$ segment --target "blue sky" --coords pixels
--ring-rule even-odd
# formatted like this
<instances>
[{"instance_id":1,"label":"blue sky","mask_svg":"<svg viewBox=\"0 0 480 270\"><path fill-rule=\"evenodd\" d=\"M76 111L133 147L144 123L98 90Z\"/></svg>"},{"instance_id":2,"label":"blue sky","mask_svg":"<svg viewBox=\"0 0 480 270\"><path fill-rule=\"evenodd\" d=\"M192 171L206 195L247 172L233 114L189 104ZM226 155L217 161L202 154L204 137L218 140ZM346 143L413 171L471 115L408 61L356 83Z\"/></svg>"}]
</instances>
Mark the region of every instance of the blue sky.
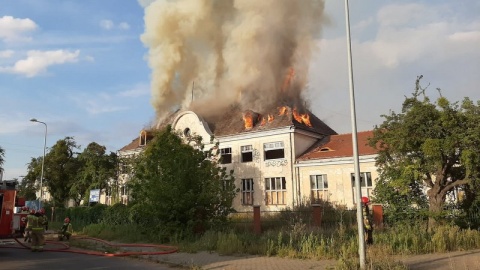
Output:
<instances>
[{"instance_id":1,"label":"blue sky","mask_svg":"<svg viewBox=\"0 0 480 270\"><path fill-rule=\"evenodd\" d=\"M141 129L153 122L155 113L150 102L150 70L146 57L148 50L139 38L145 31L144 6L153 1L83 0L4 0L0 6L0 145L6 152L4 179L18 178L26 173L26 165L30 160L43 154L44 125L28 121L33 117L48 124L47 148L66 136L73 136L82 147L93 141L106 146L109 151L116 151L136 137ZM437 87L442 89L442 94L455 102L467 96L475 100L480 100L480 66L480 16L480 2L473 0L445 1L366 0L362 1L350 1L350 11L357 119L358 130L368 130L381 122L380 114L387 114L391 110L399 111L404 96L412 93L416 76L424 74L424 86L430 83L429 94L435 96ZM344 1L326 0L325 10L330 22L323 26L323 33L317 40L319 51L312 57L309 71L308 95L312 111L339 133L346 133L351 131L346 51Z\"/></svg>"}]
</instances>

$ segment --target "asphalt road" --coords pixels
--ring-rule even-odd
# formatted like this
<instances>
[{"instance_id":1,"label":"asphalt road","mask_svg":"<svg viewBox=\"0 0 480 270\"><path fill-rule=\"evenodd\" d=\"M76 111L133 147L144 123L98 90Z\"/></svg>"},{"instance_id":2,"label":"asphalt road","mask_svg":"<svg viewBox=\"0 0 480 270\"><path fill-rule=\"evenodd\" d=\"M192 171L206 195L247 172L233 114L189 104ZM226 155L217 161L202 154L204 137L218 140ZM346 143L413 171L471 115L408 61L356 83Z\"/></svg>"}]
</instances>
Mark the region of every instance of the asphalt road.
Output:
<instances>
[{"instance_id":1,"label":"asphalt road","mask_svg":"<svg viewBox=\"0 0 480 270\"><path fill-rule=\"evenodd\" d=\"M20 246L13 244L8 246L4 245L0 248L0 270L32 269L57 270L103 269L139 269L141 270L158 269L162 270L171 269L168 265L155 263L147 261L132 258L118 257L110 257L96 256L64 252L53 252L49 251L39 252L32 252L26 249L11 248Z\"/></svg>"}]
</instances>

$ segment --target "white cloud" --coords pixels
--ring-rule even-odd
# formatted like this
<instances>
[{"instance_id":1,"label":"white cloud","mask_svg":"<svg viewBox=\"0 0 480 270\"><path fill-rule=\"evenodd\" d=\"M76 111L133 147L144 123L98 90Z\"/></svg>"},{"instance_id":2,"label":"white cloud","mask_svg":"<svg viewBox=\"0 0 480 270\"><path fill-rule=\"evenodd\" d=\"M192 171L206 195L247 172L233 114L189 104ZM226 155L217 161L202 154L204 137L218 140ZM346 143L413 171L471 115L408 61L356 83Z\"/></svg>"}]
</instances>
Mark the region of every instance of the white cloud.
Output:
<instances>
[{"instance_id":1,"label":"white cloud","mask_svg":"<svg viewBox=\"0 0 480 270\"><path fill-rule=\"evenodd\" d=\"M29 41L30 39L29 37L21 36L25 33L35 30L37 26L35 22L28 18L24 19L15 18L11 16L4 16L0 18L0 40L3 40L7 42L22 41Z\"/></svg>"},{"instance_id":2,"label":"white cloud","mask_svg":"<svg viewBox=\"0 0 480 270\"><path fill-rule=\"evenodd\" d=\"M145 8L146 7L150 5L152 3L156 1L154 0L138 0L138 2L141 6Z\"/></svg>"},{"instance_id":3,"label":"white cloud","mask_svg":"<svg viewBox=\"0 0 480 270\"><path fill-rule=\"evenodd\" d=\"M116 28L123 30L127 30L130 29L130 25L128 23L124 22L122 22L116 25L113 21L104 19L106 20L100 20L100 27L104 29L105 30L112 30Z\"/></svg>"},{"instance_id":4,"label":"white cloud","mask_svg":"<svg viewBox=\"0 0 480 270\"><path fill-rule=\"evenodd\" d=\"M114 23L110 20L101 20L100 23L100 27L106 30L110 30L113 29L114 25Z\"/></svg>"},{"instance_id":5,"label":"white cloud","mask_svg":"<svg viewBox=\"0 0 480 270\"><path fill-rule=\"evenodd\" d=\"M128 109L127 107L122 106L118 106L110 104L108 103L112 103L111 98L108 94L102 93L98 95L93 99L85 100L84 99L80 100L79 101L82 106L85 107L88 113L94 115L98 114L114 112L121 111Z\"/></svg>"},{"instance_id":6,"label":"white cloud","mask_svg":"<svg viewBox=\"0 0 480 270\"><path fill-rule=\"evenodd\" d=\"M13 56L14 55L14 51L12 50L4 50L0 51L0 58L9 58Z\"/></svg>"},{"instance_id":7,"label":"white cloud","mask_svg":"<svg viewBox=\"0 0 480 270\"><path fill-rule=\"evenodd\" d=\"M119 28L123 30L127 30L130 29L130 25L129 24L125 22L121 22L118 26Z\"/></svg>"},{"instance_id":8,"label":"white cloud","mask_svg":"<svg viewBox=\"0 0 480 270\"><path fill-rule=\"evenodd\" d=\"M0 67L0 72L7 73L12 73L24 75L28 77L32 77L36 76L41 73L45 72L49 66L77 62L80 54L79 50L72 52L64 50L42 51L36 50L32 50L27 52L27 58L17 61L13 66L9 67Z\"/></svg>"},{"instance_id":9,"label":"white cloud","mask_svg":"<svg viewBox=\"0 0 480 270\"><path fill-rule=\"evenodd\" d=\"M136 97L148 95L150 94L150 90L148 85L142 84L140 84L131 89L119 93L120 98L121 97Z\"/></svg>"},{"instance_id":10,"label":"white cloud","mask_svg":"<svg viewBox=\"0 0 480 270\"><path fill-rule=\"evenodd\" d=\"M86 61L91 62L95 62L95 58L92 56L86 56L85 59Z\"/></svg>"}]
</instances>

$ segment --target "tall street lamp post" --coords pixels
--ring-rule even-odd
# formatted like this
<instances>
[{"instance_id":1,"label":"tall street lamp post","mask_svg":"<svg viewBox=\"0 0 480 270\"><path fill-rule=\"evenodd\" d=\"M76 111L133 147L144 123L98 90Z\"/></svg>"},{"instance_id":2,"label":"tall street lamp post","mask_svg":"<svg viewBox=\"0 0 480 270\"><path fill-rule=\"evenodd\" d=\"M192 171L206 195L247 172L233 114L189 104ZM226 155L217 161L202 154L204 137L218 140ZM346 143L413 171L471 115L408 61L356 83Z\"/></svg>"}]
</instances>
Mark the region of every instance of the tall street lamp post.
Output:
<instances>
[{"instance_id":1,"label":"tall street lamp post","mask_svg":"<svg viewBox=\"0 0 480 270\"><path fill-rule=\"evenodd\" d=\"M32 122L34 122L41 123L45 125L44 145L43 152L43 156L41 170L40 189L40 195L39 208L43 207L42 206L43 192L43 187L44 169L45 155L46 147L47 129L47 124L44 122L36 120L38 119L33 118L29 120Z\"/></svg>"},{"instance_id":2,"label":"tall street lamp post","mask_svg":"<svg viewBox=\"0 0 480 270\"><path fill-rule=\"evenodd\" d=\"M358 149L357 134L356 118L355 101L354 89L353 72L352 57L351 46L350 27L349 10L349 1L345 0L345 10L346 26L347 48L348 65L349 77L349 83L351 111L352 133L352 140L354 164L355 180L355 188L356 190L355 197L357 204L357 221L358 231L360 268L365 270L366 266L366 257L365 242L363 218L361 198L362 195L361 192L360 171Z\"/></svg>"}]
</instances>

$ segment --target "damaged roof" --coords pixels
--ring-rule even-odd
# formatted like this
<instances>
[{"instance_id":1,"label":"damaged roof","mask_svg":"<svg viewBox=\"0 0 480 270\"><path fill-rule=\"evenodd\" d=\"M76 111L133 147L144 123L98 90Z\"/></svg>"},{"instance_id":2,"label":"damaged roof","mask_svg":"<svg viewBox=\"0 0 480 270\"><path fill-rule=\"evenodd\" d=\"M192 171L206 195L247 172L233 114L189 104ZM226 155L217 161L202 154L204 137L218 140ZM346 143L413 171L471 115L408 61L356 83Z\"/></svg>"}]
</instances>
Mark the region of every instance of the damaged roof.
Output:
<instances>
[{"instance_id":1,"label":"damaged roof","mask_svg":"<svg viewBox=\"0 0 480 270\"><path fill-rule=\"evenodd\" d=\"M277 108L270 110L266 113L259 113L251 111L242 111L238 108L233 107L220 117L212 119L205 119L213 133L217 136L225 136L257 131L269 130L277 128L293 126L297 128L324 135L332 135L337 134L336 132L317 117L309 111L306 111L309 115L311 126L301 123L294 119L292 110L289 106L283 115L279 115L279 109ZM245 128L243 117L245 113L249 113L253 115L253 124L252 128ZM273 116L273 120L268 121L268 115ZM262 119L266 119L262 125Z\"/></svg>"},{"instance_id":2,"label":"damaged roof","mask_svg":"<svg viewBox=\"0 0 480 270\"><path fill-rule=\"evenodd\" d=\"M311 126L309 126L302 122L298 122L293 116L293 112L291 108L287 106L284 114L280 115L279 108L275 108L263 114L257 113L249 110L243 111L237 106L233 106L220 116L207 118L203 118L215 136L225 136L251 132L261 131L293 126L294 128L304 130L327 136L337 134L334 130L313 114L307 110L306 113L308 113ZM157 129L165 128L168 124L172 124L175 118L182 111L176 111L168 116L165 120L160 123L157 127ZM144 146L140 146L140 136L135 139L133 139L131 143L121 148L119 151L124 151L133 150ZM245 113L250 113L253 117L253 125L250 129L245 128L243 117ZM268 122L268 115L273 116L272 120ZM266 119L262 125L262 118Z\"/></svg>"},{"instance_id":3,"label":"damaged roof","mask_svg":"<svg viewBox=\"0 0 480 270\"><path fill-rule=\"evenodd\" d=\"M319 159L339 158L344 157L353 157L353 150L352 133L347 134L333 135L326 137L315 144L313 146L297 159L297 161L303 161ZM362 156L367 155L373 155L379 153L376 149L368 145L368 138L373 137L373 131L357 132L358 155Z\"/></svg>"}]
</instances>

